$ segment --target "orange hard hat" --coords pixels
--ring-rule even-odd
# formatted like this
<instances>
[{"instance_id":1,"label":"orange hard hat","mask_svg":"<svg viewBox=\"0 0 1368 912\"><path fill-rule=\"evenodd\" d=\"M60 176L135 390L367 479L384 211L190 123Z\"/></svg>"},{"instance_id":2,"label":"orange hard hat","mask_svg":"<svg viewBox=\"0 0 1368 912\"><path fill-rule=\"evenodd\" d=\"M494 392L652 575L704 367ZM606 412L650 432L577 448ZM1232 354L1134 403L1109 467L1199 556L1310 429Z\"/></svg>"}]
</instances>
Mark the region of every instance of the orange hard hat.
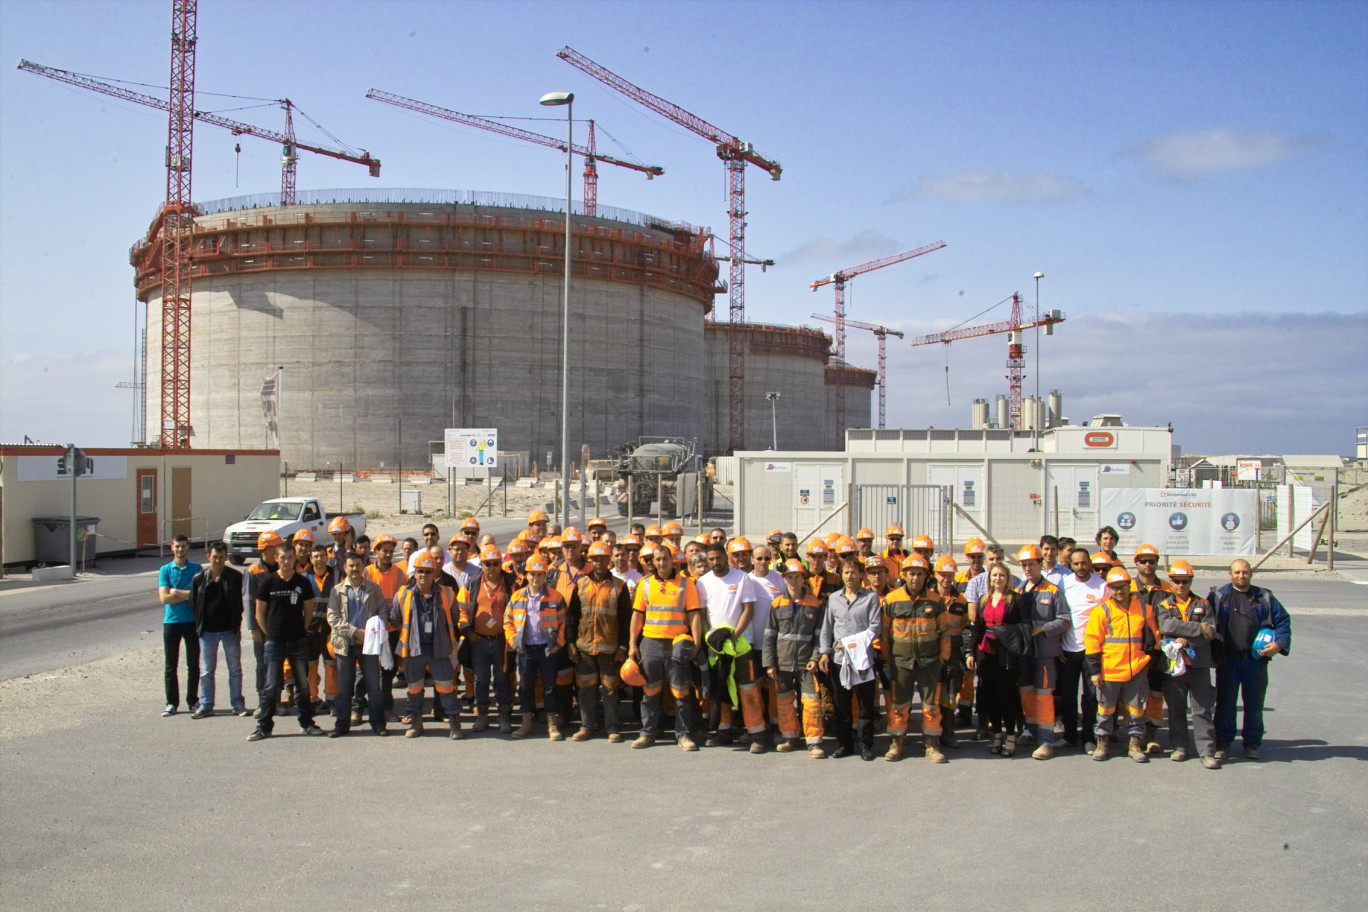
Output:
<instances>
[{"instance_id":1,"label":"orange hard hat","mask_svg":"<svg viewBox=\"0 0 1368 912\"><path fill-rule=\"evenodd\" d=\"M466 535L462 533L458 533L450 537L448 544L448 547L454 547L457 543L466 545L468 548L473 546L472 540Z\"/></svg>"},{"instance_id":2,"label":"orange hard hat","mask_svg":"<svg viewBox=\"0 0 1368 912\"><path fill-rule=\"evenodd\" d=\"M843 535L838 531L832 531L822 538L823 540L828 547L833 547Z\"/></svg>"},{"instance_id":3,"label":"orange hard hat","mask_svg":"<svg viewBox=\"0 0 1368 912\"><path fill-rule=\"evenodd\" d=\"M901 562L901 571L904 573L910 569L920 569L925 572L930 572L930 566L926 559L919 555L913 555Z\"/></svg>"},{"instance_id":4,"label":"orange hard hat","mask_svg":"<svg viewBox=\"0 0 1368 912\"><path fill-rule=\"evenodd\" d=\"M418 553L413 560L412 566L414 570L421 569L426 569L435 571L439 569L437 561L430 553L424 551Z\"/></svg>"},{"instance_id":5,"label":"orange hard hat","mask_svg":"<svg viewBox=\"0 0 1368 912\"><path fill-rule=\"evenodd\" d=\"M672 559L679 560L682 554L681 549L672 543L664 543L671 555Z\"/></svg>"},{"instance_id":6,"label":"orange hard hat","mask_svg":"<svg viewBox=\"0 0 1368 912\"><path fill-rule=\"evenodd\" d=\"M691 541L705 547L711 543L711 540L709 536L705 534L700 534Z\"/></svg>"},{"instance_id":7,"label":"orange hard hat","mask_svg":"<svg viewBox=\"0 0 1368 912\"><path fill-rule=\"evenodd\" d=\"M1118 566L1114 566L1106 573L1106 581L1108 584L1119 583L1127 583L1132 579L1124 567Z\"/></svg>"},{"instance_id":8,"label":"orange hard hat","mask_svg":"<svg viewBox=\"0 0 1368 912\"><path fill-rule=\"evenodd\" d=\"M920 534L915 537L911 546L913 550L934 550L934 544L931 537L924 534Z\"/></svg>"},{"instance_id":9,"label":"orange hard hat","mask_svg":"<svg viewBox=\"0 0 1368 912\"><path fill-rule=\"evenodd\" d=\"M293 542L306 542L312 544L314 540L311 530L305 529L300 529L291 537Z\"/></svg>"},{"instance_id":10,"label":"orange hard hat","mask_svg":"<svg viewBox=\"0 0 1368 912\"><path fill-rule=\"evenodd\" d=\"M480 562L487 562L502 561L503 556L497 547L492 544L484 546L480 553Z\"/></svg>"},{"instance_id":11,"label":"orange hard hat","mask_svg":"<svg viewBox=\"0 0 1368 912\"><path fill-rule=\"evenodd\" d=\"M984 554L985 550L985 545L982 539L975 537L971 537L966 542L964 546L964 551L965 555L973 555Z\"/></svg>"},{"instance_id":12,"label":"orange hard hat","mask_svg":"<svg viewBox=\"0 0 1368 912\"><path fill-rule=\"evenodd\" d=\"M602 528L606 529L607 525L605 521L600 516L594 516L588 522L587 529Z\"/></svg>"},{"instance_id":13,"label":"orange hard hat","mask_svg":"<svg viewBox=\"0 0 1368 912\"><path fill-rule=\"evenodd\" d=\"M662 532L666 535L682 535L684 530L681 524L675 521L666 522Z\"/></svg>"},{"instance_id":14,"label":"orange hard hat","mask_svg":"<svg viewBox=\"0 0 1368 912\"><path fill-rule=\"evenodd\" d=\"M857 541L872 541L874 537L872 530L868 528L860 528L855 537Z\"/></svg>"},{"instance_id":15,"label":"orange hard hat","mask_svg":"<svg viewBox=\"0 0 1368 912\"><path fill-rule=\"evenodd\" d=\"M887 538L899 537L898 538L904 537L905 533L901 526L894 524L888 527L885 534L886 539Z\"/></svg>"},{"instance_id":16,"label":"orange hard hat","mask_svg":"<svg viewBox=\"0 0 1368 912\"><path fill-rule=\"evenodd\" d=\"M651 524L645 531L645 537L650 538L658 538L663 537L663 531L659 525Z\"/></svg>"},{"instance_id":17,"label":"orange hard hat","mask_svg":"<svg viewBox=\"0 0 1368 912\"><path fill-rule=\"evenodd\" d=\"M646 688L647 682L637 662L629 657L621 666L618 675L623 684L635 687Z\"/></svg>"},{"instance_id":18,"label":"orange hard hat","mask_svg":"<svg viewBox=\"0 0 1368 912\"><path fill-rule=\"evenodd\" d=\"M269 530L259 534L257 541L257 550L263 550L270 547L275 547L284 544L284 539L275 531Z\"/></svg>"},{"instance_id":19,"label":"orange hard hat","mask_svg":"<svg viewBox=\"0 0 1368 912\"><path fill-rule=\"evenodd\" d=\"M534 510L529 514L527 522L529 526L535 523L550 522L550 518L548 514L540 510Z\"/></svg>"},{"instance_id":20,"label":"orange hard hat","mask_svg":"<svg viewBox=\"0 0 1368 912\"><path fill-rule=\"evenodd\" d=\"M555 537L547 537L539 543L540 549L546 551L561 550L561 540Z\"/></svg>"},{"instance_id":21,"label":"orange hard hat","mask_svg":"<svg viewBox=\"0 0 1368 912\"><path fill-rule=\"evenodd\" d=\"M887 565L884 559L876 554L865 558L864 565L867 570L880 570L887 571Z\"/></svg>"},{"instance_id":22,"label":"orange hard hat","mask_svg":"<svg viewBox=\"0 0 1368 912\"><path fill-rule=\"evenodd\" d=\"M814 539L808 543L806 550L809 555L825 555L829 551L827 547L821 539Z\"/></svg>"},{"instance_id":23,"label":"orange hard hat","mask_svg":"<svg viewBox=\"0 0 1368 912\"><path fill-rule=\"evenodd\" d=\"M351 524L345 516L337 516L332 519L328 528L329 533L344 533L352 530Z\"/></svg>"},{"instance_id":24,"label":"orange hard hat","mask_svg":"<svg viewBox=\"0 0 1368 912\"><path fill-rule=\"evenodd\" d=\"M610 549L607 544L601 541L595 541L589 545L587 554L589 558L602 557L611 557Z\"/></svg>"},{"instance_id":25,"label":"orange hard hat","mask_svg":"<svg viewBox=\"0 0 1368 912\"><path fill-rule=\"evenodd\" d=\"M838 555L843 556L856 553L858 550L858 546L854 540L846 536L841 536L836 543L835 549Z\"/></svg>"},{"instance_id":26,"label":"orange hard hat","mask_svg":"<svg viewBox=\"0 0 1368 912\"><path fill-rule=\"evenodd\" d=\"M562 543L580 543L584 540L578 529L572 526L565 528L560 537Z\"/></svg>"},{"instance_id":27,"label":"orange hard hat","mask_svg":"<svg viewBox=\"0 0 1368 912\"><path fill-rule=\"evenodd\" d=\"M466 517L460 524L461 531L478 531L480 528L480 523L475 517Z\"/></svg>"},{"instance_id":28,"label":"orange hard hat","mask_svg":"<svg viewBox=\"0 0 1368 912\"><path fill-rule=\"evenodd\" d=\"M1170 578L1180 577L1189 579L1193 577L1194 573L1193 569L1189 562L1180 559L1174 561L1169 570L1168 574Z\"/></svg>"},{"instance_id":29,"label":"orange hard hat","mask_svg":"<svg viewBox=\"0 0 1368 912\"><path fill-rule=\"evenodd\" d=\"M373 547L376 549L386 545L397 547L398 543L396 537L390 534L386 533L377 537L373 543Z\"/></svg>"},{"instance_id":30,"label":"orange hard hat","mask_svg":"<svg viewBox=\"0 0 1368 912\"><path fill-rule=\"evenodd\" d=\"M548 568L547 564L544 558L535 556L528 560L524 568L526 572L547 572Z\"/></svg>"},{"instance_id":31,"label":"orange hard hat","mask_svg":"<svg viewBox=\"0 0 1368 912\"><path fill-rule=\"evenodd\" d=\"M742 536L738 536L729 542L727 548L728 553L734 554L737 553L748 553L753 550L752 546L748 539Z\"/></svg>"},{"instance_id":32,"label":"orange hard hat","mask_svg":"<svg viewBox=\"0 0 1368 912\"><path fill-rule=\"evenodd\" d=\"M1111 557L1104 552L1095 552L1091 557L1091 562L1093 566L1112 566L1113 562Z\"/></svg>"},{"instance_id":33,"label":"orange hard hat","mask_svg":"<svg viewBox=\"0 0 1368 912\"><path fill-rule=\"evenodd\" d=\"M1145 543L1139 546L1135 553L1135 559L1137 560L1142 557L1152 557L1157 559L1159 556L1159 551L1154 545Z\"/></svg>"},{"instance_id":34,"label":"orange hard hat","mask_svg":"<svg viewBox=\"0 0 1368 912\"><path fill-rule=\"evenodd\" d=\"M956 573L958 570L957 562L948 554L937 558L934 567L935 573Z\"/></svg>"},{"instance_id":35,"label":"orange hard hat","mask_svg":"<svg viewBox=\"0 0 1368 912\"><path fill-rule=\"evenodd\" d=\"M1033 544L1029 544L1022 547L1017 554L1017 562L1020 563L1029 560L1041 561L1043 558L1038 546Z\"/></svg>"},{"instance_id":36,"label":"orange hard hat","mask_svg":"<svg viewBox=\"0 0 1368 912\"><path fill-rule=\"evenodd\" d=\"M508 546L507 552L508 556L522 555L527 553L528 547L524 540L515 537Z\"/></svg>"},{"instance_id":37,"label":"orange hard hat","mask_svg":"<svg viewBox=\"0 0 1368 912\"><path fill-rule=\"evenodd\" d=\"M634 534L630 534L623 537L621 544L622 543L625 548L639 548L643 545L640 537Z\"/></svg>"},{"instance_id":38,"label":"orange hard hat","mask_svg":"<svg viewBox=\"0 0 1368 912\"><path fill-rule=\"evenodd\" d=\"M797 573L806 575L806 571L801 562L796 559L787 559L784 563L781 569L782 575L787 575L791 573Z\"/></svg>"}]
</instances>

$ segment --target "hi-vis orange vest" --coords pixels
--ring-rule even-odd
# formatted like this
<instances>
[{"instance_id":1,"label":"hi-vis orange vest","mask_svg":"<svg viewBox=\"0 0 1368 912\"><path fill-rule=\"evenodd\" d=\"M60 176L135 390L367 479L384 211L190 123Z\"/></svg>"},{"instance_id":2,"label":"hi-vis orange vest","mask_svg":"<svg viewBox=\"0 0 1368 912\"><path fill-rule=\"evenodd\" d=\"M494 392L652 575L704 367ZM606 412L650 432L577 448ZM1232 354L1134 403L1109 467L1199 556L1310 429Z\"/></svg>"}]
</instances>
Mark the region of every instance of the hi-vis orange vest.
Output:
<instances>
[{"instance_id":1,"label":"hi-vis orange vest","mask_svg":"<svg viewBox=\"0 0 1368 912\"><path fill-rule=\"evenodd\" d=\"M439 657L448 658L456 643L456 637L452 619L452 608L455 601L455 593L447 586L434 586L433 591L438 597L441 613L436 619L439 623L444 623L446 636L445 644L439 634L434 637ZM406 586L400 594L399 599L401 610L401 632L398 645L400 658L407 658L412 618L413 600L416 589ZM443 645L447 647L443 656ZM433 633L440 634L440 630Z\"/></svg>"},{"instance_id":2,"label":"hi-vis orange vest","mask_svg":"<svg viewBox=\"0 0 1368 912\"><path fill-rule=\"evenodd\" d=\"M698 597L694 582L677 574L669 580L662 580L653 575L640 581L636 589L633 610L645 613L643 635L648 638L673 641L676 636L689 633L688 612L699 610Z\"/></svg>"}]
</instances>

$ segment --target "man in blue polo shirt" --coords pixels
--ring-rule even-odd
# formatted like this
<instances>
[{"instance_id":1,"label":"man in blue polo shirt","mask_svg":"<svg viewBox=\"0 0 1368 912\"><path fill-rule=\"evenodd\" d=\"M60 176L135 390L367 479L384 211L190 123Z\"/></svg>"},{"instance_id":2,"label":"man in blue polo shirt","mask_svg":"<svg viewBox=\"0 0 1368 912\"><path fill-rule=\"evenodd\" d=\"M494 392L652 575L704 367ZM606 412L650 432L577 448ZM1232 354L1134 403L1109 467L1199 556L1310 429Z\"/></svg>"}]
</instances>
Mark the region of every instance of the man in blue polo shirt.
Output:
<instances>
[{"instance_id":1,"label":"man in blue polo shirt","mask_svg":"<svg viewBox=\"0 0 1368 912\"><path fill-rule=\"evenodd\" d=\"M200 661L199 642L194 612L190 600L192 580L202 570L201 566L188 560L190 547L188 537L182 534L176 536L172 545L173 561L163 566L159 573L159 599L164 608L164 622L163 627L165 695L166 703L162 716L169 717L177 713L180 702L180 691L177 671L181 642L185 645L187 674L186 705L193 713L198 707L195 692L200 675Z\"/></svg>"}]
</instances>

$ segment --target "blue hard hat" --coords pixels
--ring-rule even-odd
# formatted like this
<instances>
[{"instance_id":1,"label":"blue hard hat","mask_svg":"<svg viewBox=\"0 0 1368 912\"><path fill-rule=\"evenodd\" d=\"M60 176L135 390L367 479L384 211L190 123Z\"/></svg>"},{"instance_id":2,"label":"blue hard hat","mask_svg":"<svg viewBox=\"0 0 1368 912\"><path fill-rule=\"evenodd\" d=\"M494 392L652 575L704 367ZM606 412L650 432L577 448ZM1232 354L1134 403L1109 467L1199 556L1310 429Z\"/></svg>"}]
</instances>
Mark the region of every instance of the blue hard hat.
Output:
<instances>
[{"instance_id":1,"label":"blue hard hat","mask_svg":"<svg viewBox=\"0 0 1368 912\"><path fill-rule=\"evenodd\" d=\"M1254 654L1257 655L1270 645L1276 642L1276 637L1274 631L1270 628L1265 627L1259 630L1254 639L1251 649Z\"/></svg>"}]
</instances>

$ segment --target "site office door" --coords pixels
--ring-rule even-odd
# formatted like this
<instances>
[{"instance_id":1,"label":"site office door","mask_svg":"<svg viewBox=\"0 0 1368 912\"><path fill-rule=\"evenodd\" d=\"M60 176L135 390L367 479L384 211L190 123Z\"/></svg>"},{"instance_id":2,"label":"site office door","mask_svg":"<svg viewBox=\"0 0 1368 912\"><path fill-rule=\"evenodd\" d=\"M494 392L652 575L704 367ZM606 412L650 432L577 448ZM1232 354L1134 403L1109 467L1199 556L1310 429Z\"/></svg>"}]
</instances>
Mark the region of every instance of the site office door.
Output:
<instances>
[{"instance_id":1,"label":"site office door","mask_svg":"<svg viewBox=\"0 0 1368 912\"><path fill-rule=\"evenodd\" d=\"M1058 464L1050 462L1048 472L1048 481L1045 495L1048 500L1051 533L1075 538L1081 546L1092 548L1099 525L1100 492L1098 488L1098 468L1096 464Z\"/></svg>"},{"instance_id":2,"label":"site office door","mask_svg":"<svg viewBox=\"0 0 1368 912\"><path fill-rule=\"evenodd\" d=\"M812 464L794 463L793 511L794 521L793 530L800 535L805 534L825 518L846 499L846 491L841 464ZM833 531L843 531L848 523L848 510L825 521L822 526L812 533L815 538Z\"/></svg>"},{"instance_id":3,"label":"site office door","mask_svg":"<svg viewBox=\"0 0 1368 912\"><path fill-rule=\"evenodd\" d=\"M157 531L158 525L158 500L157 469L138 469L136 473L136 548L155 547L158 543Z\"/></svg>"}]
</instances>

